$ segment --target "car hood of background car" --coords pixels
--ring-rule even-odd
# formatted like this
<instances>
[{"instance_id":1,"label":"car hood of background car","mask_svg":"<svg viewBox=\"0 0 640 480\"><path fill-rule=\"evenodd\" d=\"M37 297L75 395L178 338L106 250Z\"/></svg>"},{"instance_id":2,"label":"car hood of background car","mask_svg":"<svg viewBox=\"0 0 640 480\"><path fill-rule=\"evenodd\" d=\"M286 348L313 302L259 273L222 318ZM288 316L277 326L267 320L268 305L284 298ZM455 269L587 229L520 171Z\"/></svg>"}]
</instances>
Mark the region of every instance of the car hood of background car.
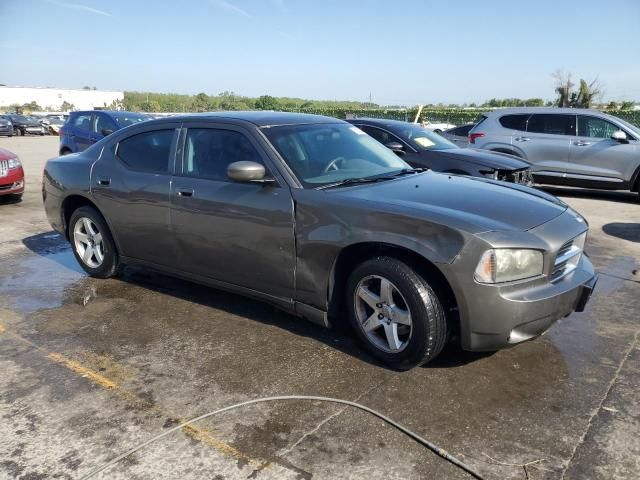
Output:
<instances>
[{"instance_id":1,"label":"car hood of background car","mask_svg":"<svg viewBox=\"0 0 640 480\"><path fill-rule=\"evenodd\" d=\"M530 167L530 164L511 155L468 148L451 148L453 149L441 150L436 151L442 156L454 159L461 160L494 169L507 170L517 170Z\"/></svg>"},{"instance_id":2,"label":"car hood of background car","mask_svg":"<svg viewBox=\"0 0 640 480\"><path fill-rule=\"evenodd\" d=\"M485 231L528 230L547 222L567 211L568 206L552 195L524 186L459 175L450 175L428 171L420 174L410 175L397 179L351 187L341 187L325 191L337 193L341 196L364 200L374 208L384 209L384 204L406 207L414 211L424 212L425 218L434 220L440 219L446 224L446 219L457 220L469 226L472 233L479 233Z\"/></svg>"},{"instance_id":3,"label":"car hood of background car","mask_svg":"<svg viewBox=\"0 0 640 480\"><path fill-rule=\"evenodd\" d=\"M17 155L10 151L3 148L0 148L0 160L7 160L18 157L17 156Z\"/></svg>"}]
</instances>

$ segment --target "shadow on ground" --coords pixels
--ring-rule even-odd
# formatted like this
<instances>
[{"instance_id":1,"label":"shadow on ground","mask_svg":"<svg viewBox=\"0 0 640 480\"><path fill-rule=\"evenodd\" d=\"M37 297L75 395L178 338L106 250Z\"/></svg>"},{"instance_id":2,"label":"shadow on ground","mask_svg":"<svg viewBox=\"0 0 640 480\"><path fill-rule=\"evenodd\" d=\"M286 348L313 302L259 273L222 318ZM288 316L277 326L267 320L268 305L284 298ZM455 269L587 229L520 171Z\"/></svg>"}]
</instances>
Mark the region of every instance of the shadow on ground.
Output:
<instances>
[{"instance_id":1,"label":"shadow on ground","mask_svg":"<svg viewBox=\"0 0 640 480\"><path fill-rule=\"evenodd\" d=\"M249 319L278 327L297 335L312 338L344 353L374 365L387 368L364 350L346 326L346 319L334 321L335 326L330 329L324 329L309 322L304 321L279 310L269 304L234 294L166 275L152 270L136 266L127 266L119 275L118 280L163 294L172 296L231 314L245 317ZM63 236L54 232L46 232L22 239L23 243L29 250L42 257L52 261L67 270L78 271L80 268L74 258L70 246ZM425 368L453 368L462 366L492 354L465 352L453 342L448 344L437 359L425 366Z\"/></svg>"},{"instance_id":2,"label":"shadow on ground","mask_svg":"<svg viewBox=\"0 0 640 480\"><path fill-rule=\"evenodd\" d=\"M637 243L640 242L640 223L621 223L615 222L606 224L602 226L603 231L609 235L622 239Z\"/></svg>"},{"instance_id":3,"label":"shadow on ground","mask_svg":"<svg viewBox=\"0 0 640 480\"><path fill-rule=\"evenodd\" d=\"M545 186L536 185L536 187L555 196L560 196L578 198L583 198L599 200L603 200L622 203L635 204L640 205L640 196L638 193L626 191L616 191L574 188L550 186L544 185Z\"/></svg>"}]
</instances>

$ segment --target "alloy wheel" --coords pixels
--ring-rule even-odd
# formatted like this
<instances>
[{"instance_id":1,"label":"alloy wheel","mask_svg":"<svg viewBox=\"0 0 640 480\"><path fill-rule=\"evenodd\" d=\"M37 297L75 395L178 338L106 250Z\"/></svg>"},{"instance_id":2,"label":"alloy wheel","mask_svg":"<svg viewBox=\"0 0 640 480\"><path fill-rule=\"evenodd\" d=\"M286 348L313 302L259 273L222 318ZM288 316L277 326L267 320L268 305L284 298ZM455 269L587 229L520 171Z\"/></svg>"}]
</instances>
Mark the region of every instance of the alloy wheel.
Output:
<instances>
[{"instance_id":1,"label":"alloy wheel","mask_svg":"<svg viewBox=\"0 0 640 480\"><path fill-rule=\"evenodd\" d=\"M73 236L74 244L77 254L86 265L92 268L97 268L101 266L104 260L105 250L102 234L95 223L90 218L84 217L80 217L76 222L74 226Z\"/></svg>"},{"instance_id":2,"label":"alloy wheel","mask_svg":"<svg viewBox=\"0 0 640 480\"><path fill-rule=\"evenodd\" d=\"M372 344L381 350L388 353L397 353L403 351L407 346L411 338L412 330L411 312L401 292L390 280L378 275L372 275L364 278L359 282L354 294L354 305L358 324Z\"/></svg>"}]
</instances>

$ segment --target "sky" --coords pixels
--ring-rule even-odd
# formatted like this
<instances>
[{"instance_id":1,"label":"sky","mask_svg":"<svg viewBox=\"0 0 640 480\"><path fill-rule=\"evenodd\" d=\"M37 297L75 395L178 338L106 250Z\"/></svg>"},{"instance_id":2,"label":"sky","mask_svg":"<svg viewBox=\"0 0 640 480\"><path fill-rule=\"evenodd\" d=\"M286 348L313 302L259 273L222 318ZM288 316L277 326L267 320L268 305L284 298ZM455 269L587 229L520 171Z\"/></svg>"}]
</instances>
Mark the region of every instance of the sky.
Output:
<instances>
[{"instance_id":1,"label":"sky","mask_svg":"<svg viewBox=\"0 0 640 480\"><path fill-rule=\"evenodd\" d=\"M101 89L216 94L225 90L248 96L268 95L324 99L371 101L388 105L410 105L422 103L477 103L493 98L555 98L553 72L559 69L589 80L598 77L604 91L603 101L640 100L640 0L554 0L517 1L495 0L191 0L172 1L156 0L0 0L0 85L80 88L86 84Z\"/></svg>"}]
</instances>

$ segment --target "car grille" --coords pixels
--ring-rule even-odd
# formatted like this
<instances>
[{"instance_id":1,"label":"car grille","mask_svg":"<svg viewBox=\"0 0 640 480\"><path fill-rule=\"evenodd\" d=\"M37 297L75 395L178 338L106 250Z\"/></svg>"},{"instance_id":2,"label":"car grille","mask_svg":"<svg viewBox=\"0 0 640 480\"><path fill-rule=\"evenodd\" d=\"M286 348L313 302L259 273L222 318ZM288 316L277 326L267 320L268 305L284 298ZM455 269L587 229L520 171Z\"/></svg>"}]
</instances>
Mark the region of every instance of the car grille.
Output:
<instances>
[{"instance_id":1,"label":"car grille","mask_svg":"<svg viewBox=\"0 0 640 480\"><path fill-rule=\"evenodd\" d=\"M527 185L531 185L533 182L533 177L531 173L531 170L527 168L528 169L505 171L498 171L498 180L500 180L518 184Z\"/></svg>"},{"instance_id":2,"label":"car grille","mask_svg":"<svg viewBox=\"0 0 640 480\"><path fill-rule=\"evenodd\" d=\"M0 163L0 178L2 177L6 177L8 174L9 169L7 160L1 160Z\"/></svg>"},{"instance_id":3,"label":"car grille","mask_svg":"<svg viewBox=\"0 0 640 480\"><path fill-rule=\"evenodd\" d=\"M575 270L582 255L586 238L586 232L572 239L562 245L556 254L554 265L550 277L551 282L557 281Z\"/></svg>"}]
</instances>

